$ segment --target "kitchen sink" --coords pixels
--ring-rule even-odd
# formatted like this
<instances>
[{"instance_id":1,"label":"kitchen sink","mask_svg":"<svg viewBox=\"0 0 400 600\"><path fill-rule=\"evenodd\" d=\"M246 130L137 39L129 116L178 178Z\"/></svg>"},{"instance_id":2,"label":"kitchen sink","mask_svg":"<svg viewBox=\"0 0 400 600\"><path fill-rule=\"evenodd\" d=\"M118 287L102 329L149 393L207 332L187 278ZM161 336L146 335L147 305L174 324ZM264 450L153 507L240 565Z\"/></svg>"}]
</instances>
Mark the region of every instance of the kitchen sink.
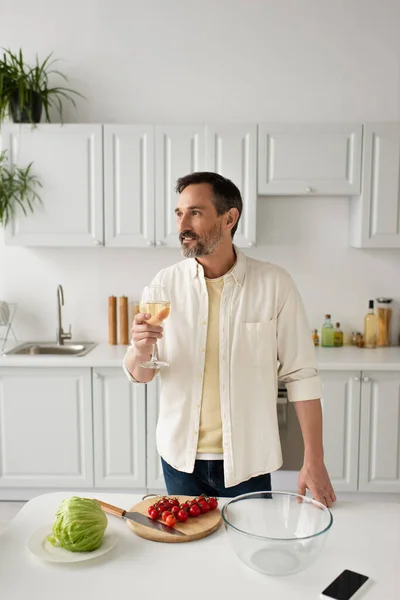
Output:
<instances>
[{"instance_id":1,"label":"kitchen sink","mask_svg":"<svg viewBox=\"0 0 400 600\"><path fill-rule=\"evenodd\" d=\"M4 353L4 355L28 355L35 356L39 355L70 356L83 356L90 352L97 344L90 342L65 342L62 346L52 342L29 342L16 347Z\"/></svg>"}]
</instances>

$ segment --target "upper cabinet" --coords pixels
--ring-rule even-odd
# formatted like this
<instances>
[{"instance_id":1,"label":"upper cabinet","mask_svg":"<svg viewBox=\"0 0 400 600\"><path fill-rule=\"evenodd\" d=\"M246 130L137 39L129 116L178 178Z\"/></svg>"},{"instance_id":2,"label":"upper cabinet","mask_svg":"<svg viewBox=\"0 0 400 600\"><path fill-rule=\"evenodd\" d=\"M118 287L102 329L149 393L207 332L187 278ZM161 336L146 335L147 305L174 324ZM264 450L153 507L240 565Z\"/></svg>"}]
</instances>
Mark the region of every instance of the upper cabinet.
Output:
<instances>
[{"instance_id":1,"label":"upper cabinet","mask_svg":"<svg viewBox=\"0 0 400 600\"><path fill-rule=\"evenodd\" d=\"M175 210L177 199L175 191L175 185L178 178L195 171L205 171L205 125L171 125L155 127L155 168L156 202L155 227L155 245L160 246L164 245L175 247L180 247L176 224Z\"/></svg>"},{"instance_id":2,"label":"upper cabinet","mask_svg":"<svg viewBox=\"0 0 400 600\"><path fill-rule=\"evenodd\" d=\"M361 169L362 125L358 124L264 124L259 126L258 167L258 195L337 195L359 195L361 187Z\"/></svg>"},{"instance_id":3,"label":"upper cabinet","mask_svg":"<svg viewBox=\"0 0 400 600\"><path fill-rule=\"evenodd\" d=\"M352 246L362 248L400 248L400 123L379 123L365 125L364 132L363 167L362 195L351 200L350 221L350 242Z\"/></svg>"},{"instance_id":4,"label":"upper cabinet","mask_svg":"<svg viewBox=\"0 0 400 600\"><path fill-rule=\"evenodd\" d=\"M257 126L253 124L243 125L207 125L207 170L216 172L232 180L237 186L241 192L243 204L243 212L235 236L235 244L241 247L254 246L256 241L256 216L257 194Z\"/></svg>"},{"instance_id":5,"label":"upper cabinet","mask_svg":"<svg viewBox=\"0 0 400 600\"><path fill-rule=\"evenodd\" d=\"M43 203L34 202L34 213L25 217L20 209L6 231L6 243L30 246L94 246L103 244L103 222L102 125L69 125L59 126L43 124L34 129L29 125L2 125L3 148L7 150L10 162L25 167L33 161L32 173L37 176L43 187L37 190Z\"/></svg>"},{"instance_id":6,"label":"upper cabinet","mask_svg":"<svg viewBox=\"0 0 400 600\"><path fill-rule=\"evenodd\" d=\"M104 125L104 188L105 242L106 246L129 247L143 247L153 245L155 233L154 229L155 199L154 164L154 129L152 125Z\"/></svg>"}]
</instances>

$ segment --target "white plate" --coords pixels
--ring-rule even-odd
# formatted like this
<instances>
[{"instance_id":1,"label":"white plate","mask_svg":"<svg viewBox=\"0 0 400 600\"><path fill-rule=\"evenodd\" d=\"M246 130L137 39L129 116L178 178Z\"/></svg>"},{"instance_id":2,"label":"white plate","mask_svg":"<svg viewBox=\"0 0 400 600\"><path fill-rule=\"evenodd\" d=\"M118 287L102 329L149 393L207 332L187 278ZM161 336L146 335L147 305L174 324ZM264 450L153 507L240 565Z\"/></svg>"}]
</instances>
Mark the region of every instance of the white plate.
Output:
<instances>
[{"instance_id":1,"label":"white plate","mask_svg":"<svg viewBox=\"0 0 400 600\"><path fill-rule=\"evenodd\" d=\"M53 562L68 562L66 563L77 562L92 559L104 554L113 548L117 542L117 535L105 532L102 545L98 549L91 552L72 552L60 547L54 547L51 543L47 541L47 536L52 533L52 525L45 525L32 534L28 542L28 549L41 560Z\"/></svg>"}]
</instances>

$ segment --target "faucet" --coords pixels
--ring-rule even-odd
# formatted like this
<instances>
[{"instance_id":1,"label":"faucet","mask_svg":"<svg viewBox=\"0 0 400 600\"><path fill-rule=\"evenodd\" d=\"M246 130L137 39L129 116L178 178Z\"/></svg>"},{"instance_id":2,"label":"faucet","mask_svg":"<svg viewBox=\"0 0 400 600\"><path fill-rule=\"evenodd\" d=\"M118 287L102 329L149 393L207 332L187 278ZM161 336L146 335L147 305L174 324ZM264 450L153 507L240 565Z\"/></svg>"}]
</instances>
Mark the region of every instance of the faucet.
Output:
<instances>
[{"instance_id":1,"label":"faucet","mask_svg":"<svg viewBox=\"0 0 400 600\"><path fill-rule=\"evenodd\" d=\"M60 345L64 345L64 340L71 339L72 335L71 332L71 325L69 325L69 333L64 333L62 326L61 306L65 305L64 304L64 297L62 285L58 285L57 290L57 296L58 318L58 325L56 334L57 344Z\"/></svg>"}]
</instances>

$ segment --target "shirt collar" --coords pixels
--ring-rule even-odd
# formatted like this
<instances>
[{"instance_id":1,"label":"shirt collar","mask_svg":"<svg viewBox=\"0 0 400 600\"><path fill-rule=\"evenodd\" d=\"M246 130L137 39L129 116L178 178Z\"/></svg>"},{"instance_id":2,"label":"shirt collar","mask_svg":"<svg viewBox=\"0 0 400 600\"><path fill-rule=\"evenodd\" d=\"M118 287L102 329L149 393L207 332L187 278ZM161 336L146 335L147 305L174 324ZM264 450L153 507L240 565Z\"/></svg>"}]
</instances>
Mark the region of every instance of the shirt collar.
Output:
<instances>
[{"instance_id":1,"label":"shirt collar","mask_svg":"<svg viewBox=\"0 0 400 600\"><path fill-rule=\"evenodd\" d=\"M235 264L232 270L228 274L222 277L232 277L237 285L241 286L243 285L246 271L246 255L242 252L234 245L234 249L236 254L237 259ZM196 278L201 272L203 275L203 267L199 264L195 258L188 259L190 262L190 270L192 278Z\"/></svg>"}]
</instances>

